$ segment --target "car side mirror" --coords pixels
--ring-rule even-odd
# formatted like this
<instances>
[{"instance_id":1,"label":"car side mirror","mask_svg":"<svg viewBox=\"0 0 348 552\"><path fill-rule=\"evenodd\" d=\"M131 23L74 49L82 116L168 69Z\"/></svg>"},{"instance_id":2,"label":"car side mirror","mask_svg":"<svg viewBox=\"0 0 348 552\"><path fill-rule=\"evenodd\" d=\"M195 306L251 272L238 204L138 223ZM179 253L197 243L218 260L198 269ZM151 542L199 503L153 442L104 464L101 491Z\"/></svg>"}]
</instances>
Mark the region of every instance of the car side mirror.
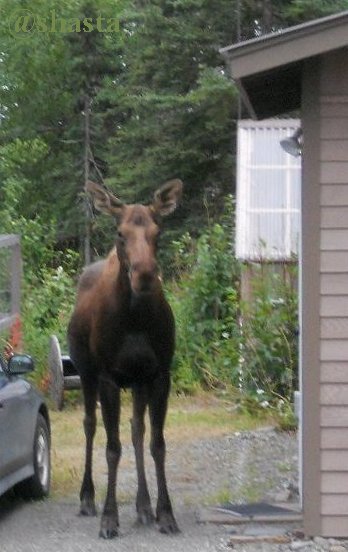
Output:
<instances>
[{"instance_id":1,"label":"car side mirror","mask_svg":"<svg viewBox=\"0 0 348 552\"><path fill-rule=\"evenodd\" d=\"M7 367L7 371L9 375L23 375L28 373L34 370L34 364L33 360L30 355L22 354L15 354L9 359Z\"/></svg>"}]
</instances>

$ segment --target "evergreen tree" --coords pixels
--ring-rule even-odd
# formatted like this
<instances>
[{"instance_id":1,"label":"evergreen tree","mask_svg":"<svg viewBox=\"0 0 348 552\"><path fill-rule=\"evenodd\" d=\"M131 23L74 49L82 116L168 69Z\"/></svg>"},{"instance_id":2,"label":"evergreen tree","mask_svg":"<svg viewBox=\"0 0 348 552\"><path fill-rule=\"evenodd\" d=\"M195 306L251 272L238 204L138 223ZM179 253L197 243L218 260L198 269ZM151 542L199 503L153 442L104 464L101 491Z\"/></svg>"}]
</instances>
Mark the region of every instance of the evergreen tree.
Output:
<instances>
[{"instance_id":1,"label":"evergreen tree","mask_svg":"<svg viewBox=\"0 0 348 552\"><path fill-rule=\"evenodd\" d=\"M284 11L284 18L286 18L287 23L291 25L307 21L337 13L348 9L348 0L293 0L286 8Z\"/></svg>"},{"instance_id":2,"label":"evergreen tree","mask_svg":"<svg viewBox=\"0 0 348 552\"><path fill-rule=\"evenodd\" d=\"M339 12L348 9L348 4L347 0L232 0L233 8L239 21L239 36L240 40L244 40L265 34L265 33L274 32L290 26Z\"/></svg>"},{"instance_id":3,"label":"evergreen tree","mask_svg":"<svg viewBox=\"0 0 348 552\"><path fill-rule=\"evenodd\" d=\"M106 19L116 19L115 3L111 0L95 1L59 2L52 0L44 3L39 0L27 2L1 0L0 5L6 16L2 20L0 30L4 48L1 76L0 102L3 120L0 132L0 154L3 158L3 170L7 165L6 159L14 165L12 176L23 182L23 186L17 186L17 212L27 218L34 218L38 212L42 220L48 223L56 222L56 240L61 248L68 242L78 248L85 235L85 211L81 198L85 177L101 178L106 161L101 150L106 140L106 131L96 111L95 98L106 74L118 72L118 57L121 32L97 29L97 20L99 13ZM25 36L17 36L10 25L11 14L21 13L25 8L48 27L53 18L66 24L57 32L34 32ZM0 168L0 194L6 199L6 186L14 184ZM43 153L37 160L38 139ZM35 154L30 158L31 143L35 146ZM84 29L85 17L91 29ZM28 150L28 155L22 155L22 150ZM15 154L16 163L12 162Z\"/></svg>"},{"instance_id":4,"label":"evergreen tree","mask_svg":"<svg viewBox=\"0 0 348 552\"><path fill-rule=\"evenodd\" d=\"M146 5L133 3L133 10L125 14L124 28L128 35L124 48L124 58L127 70L124 74L124 79L113 88L116 93L122 90L125 119L120 123L116 135L110 139L110 162L111 186L129 187L129 196L141 199L149 196L150 192L158 182L177 176L185 182L185 201L181 210L177 213L174 223L182 229L184 222L190 228L199 229L206 217L204 202L205 195L211 215L218 213L221 207L220 203L224 195L233 190L233 174L234 158L233 135L237 113L237 97L234 85L225 75L219 48L233 39L234 15L229 2L222 0L183 0L176 2L165 0L157 0ZM109 92L111 99L113 92L111 86Z\"/></svg>"},{"instance_id":5,"label":"evergreen tree","mask_svg":"<svg viewBox=\"0 0 348 552\"><path fill-rule=\"evenodd\" d=\"M207 218L218 218L225 195L234 191L235 153L235 130L238 113L237 91L226 72L219 48L235 42L348 8L348 0L156 0L147 3L140 0L43 0L0 0L0 36L2 47L0 63L0 198L2 221L23 217L27 220L39 219L55 236L56 247L73 246L79 249L88 229L82 192L86 178L104 181L123 199L130 201L149 201L154 188L167 179L179 176L185 183L185 196L182 208L176 212L170 222L174 235L188 229L199 235L206 224ZM48 24L53 13L57 20L71 20L70 27L58 32L34 32L26 36L16 34L11 16L24 8ZM96 22L101 14L105 18L121 18L121 31L96 29ZM103 253L112 243L106 239L101 218L94 241L96 253Z\"/></svg>"}]
</instances>

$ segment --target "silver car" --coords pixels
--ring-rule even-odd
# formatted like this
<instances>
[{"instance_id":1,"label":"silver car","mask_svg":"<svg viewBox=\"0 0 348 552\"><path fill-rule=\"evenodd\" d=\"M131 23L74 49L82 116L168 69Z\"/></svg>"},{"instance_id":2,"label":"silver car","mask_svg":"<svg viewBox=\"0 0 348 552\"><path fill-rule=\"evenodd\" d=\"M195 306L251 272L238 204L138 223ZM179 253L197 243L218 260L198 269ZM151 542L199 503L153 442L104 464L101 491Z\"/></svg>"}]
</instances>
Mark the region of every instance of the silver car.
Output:
<instances>
[{"instance_id":1,"label":"silver car","mask_svg":"<svg viewBox=\"0 0 348 552\"><path fill-rule=\"evenodd\" d=\"M33 360L27 355L15 355L7 363L0 355L0 495L13 487L23 496L29 498L43 498L49 494L51 465L50 460L50 423L48 410L43 398L23 376L33 370Z\"/></svg>"}]
</instances>

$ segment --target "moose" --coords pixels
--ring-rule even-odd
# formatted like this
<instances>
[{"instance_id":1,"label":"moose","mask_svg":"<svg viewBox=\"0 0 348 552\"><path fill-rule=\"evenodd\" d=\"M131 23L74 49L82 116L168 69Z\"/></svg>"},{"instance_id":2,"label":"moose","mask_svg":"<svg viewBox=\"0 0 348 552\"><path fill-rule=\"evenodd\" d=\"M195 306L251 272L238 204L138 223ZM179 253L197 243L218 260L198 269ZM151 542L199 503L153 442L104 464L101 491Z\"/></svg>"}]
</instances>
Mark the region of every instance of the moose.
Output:
<instances>
[{"instance_id":1,"label":"moose","mask_svg":"<svg viewBox=\"0 0 348 552\"><path fill-rule=\"evenodd\" d=\"M157 521L160 532L171 534L179 531L173 512L166 481L165 466L165 442L163 433L170 387L170 367L175 345L175 327L172 311L164 296L159 268L155 258L162 217L172 213L181 197L183 185L180 179L174 179L161 186L155 193L151 205L125 204L103 186L92 182L87 183L86 190L92 197L96 209L116 218L116 233L115 246L104 260L96 261L84 269L79 281L76 304L68 328L68 340L71 359L80 376L85 408L84 427L86 441L84 474L80 494L80 515L96 516L95 493L92 472L93 440L96 428L96 404L99 397L107 439L106 456L108 471L107 492L102 514L99 536L110 539L118 535L119 518L116 497L117 470L121 454L121 446L119 434L120 392L122 388L131 388L133 407L131 423L132 442L134 447L138 482L136 505L138 522L147 525ZM152 509L144 468L144 416L148 406L151 428L150 450L155 464L158 491L156 517Z\"/></svg>"}]
</instances>

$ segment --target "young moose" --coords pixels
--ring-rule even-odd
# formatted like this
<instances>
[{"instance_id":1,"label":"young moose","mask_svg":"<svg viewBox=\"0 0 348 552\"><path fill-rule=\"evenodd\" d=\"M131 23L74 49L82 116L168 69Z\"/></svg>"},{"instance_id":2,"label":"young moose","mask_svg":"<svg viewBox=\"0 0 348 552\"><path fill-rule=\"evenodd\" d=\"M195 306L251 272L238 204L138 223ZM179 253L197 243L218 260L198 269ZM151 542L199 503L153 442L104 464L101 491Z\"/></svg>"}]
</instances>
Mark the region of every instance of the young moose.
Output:
<instances>
[{"instance_id":1,"label":"young moose","mask_svg":"<svg viewBox=\"0 0 348 552\"><path fill-rule=\"evenodd\" d=\"M158 488L158 497L156 517L161 532L174 533L178 531L167 489L165 471L165 443L163 433L170 383L170 366L174 348L174 321L172 313L163 293L156 257L156 246L161 218L174 211L182 193L182 181L173 179L165 184L155 193L153 202L150 206L124 204L102 186L89 182L86 190L93 195L95 208L115 217L117 222L116 246L105 260L99 261L86 268L80 279L76 306L69 325L68 333L71 358L81 378L85 407L84 425L86 440L85 470L80 495L81 505L80 512L84 515L96 515L92 474L92 456L93 442L96 426L96 401L99 396L107 438L106 455L108 467L108 481L106 498L101 520L100 537L111 538L117 536L119 523L116 499L116 480L121 451L119 435L120 388L131 387L133 396L132 439L135 451L138 482L136 505L139 522L149 524L156 520L152 511L145 475L143 446L144 438L144 414L148 405L151 425L151 439L150 448L155 464Z\"/></svg>"}]
</instances>

